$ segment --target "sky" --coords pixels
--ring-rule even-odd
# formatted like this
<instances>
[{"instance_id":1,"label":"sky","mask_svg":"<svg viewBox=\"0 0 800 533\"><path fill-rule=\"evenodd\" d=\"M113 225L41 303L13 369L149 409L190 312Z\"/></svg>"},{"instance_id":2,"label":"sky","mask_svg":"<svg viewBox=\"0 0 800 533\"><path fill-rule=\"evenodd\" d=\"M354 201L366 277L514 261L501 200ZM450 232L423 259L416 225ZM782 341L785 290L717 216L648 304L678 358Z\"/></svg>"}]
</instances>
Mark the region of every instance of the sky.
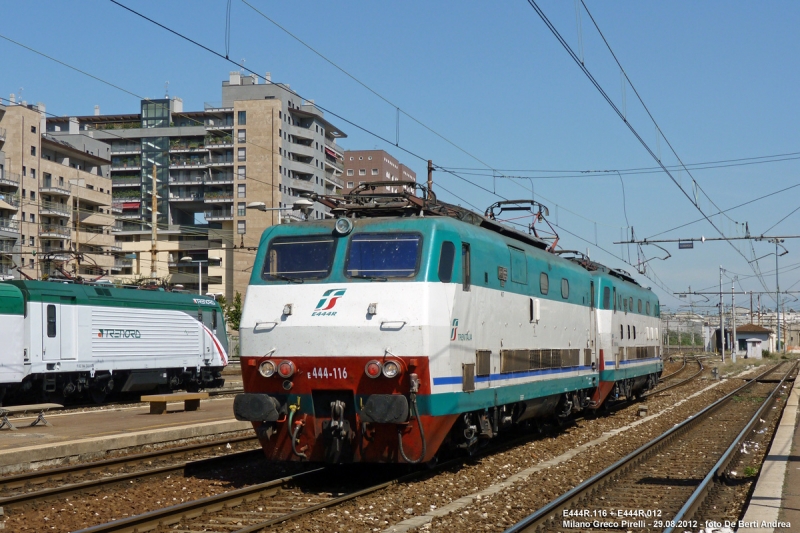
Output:
<instances>
[{"instance_id":1,"label":"sky","mask_svg":"<svg viewBox=\"0 0 800 533\"><path fill-rule=\"evenodd\" d=\"M536 3L620 113L612 107L527 1L279 2L230 0L230 39L226 41L227 1L118 1L261 75L266 73L324 109L326 117L348 135L339 142L346 149L385 149L425 179L427 159L443 170L434 171L434 189L441 199L481 211L497 200L532 198L547 206L564 249L578 250L613 268L622 268L658 294L665 309L713 312L717 296L675 297L675 291L718 291L721 266L725 291L775 291L775 245L762 241L705 241L683 250L675 243L637 247L613 244L634 233L637 238L678 239L744 236L746 223L751 235L800 235L800 186L800 108L798 101L800 2L653 2L584 0L588 12L580 2L541 0ZM0 22L0 97L44 103L49 114L90 115L98 104L102 113L137 113L140 98L182 97L185 111L221 101L221 82L241 68L106 0L71 2L30 0L3 7ZM780 288L800 291L800 239L787 239L779 259ZM800 310L799 294L786 297L786 308ZM593 18L630 81L626 83ZM762 296L763 306L774 308L775 294ZM737 294L737 302L749 306L749 296ZM48 59L8 39L54 58ZM659 159L673 177L659 169Z\"/></svg>"}]
</instances>

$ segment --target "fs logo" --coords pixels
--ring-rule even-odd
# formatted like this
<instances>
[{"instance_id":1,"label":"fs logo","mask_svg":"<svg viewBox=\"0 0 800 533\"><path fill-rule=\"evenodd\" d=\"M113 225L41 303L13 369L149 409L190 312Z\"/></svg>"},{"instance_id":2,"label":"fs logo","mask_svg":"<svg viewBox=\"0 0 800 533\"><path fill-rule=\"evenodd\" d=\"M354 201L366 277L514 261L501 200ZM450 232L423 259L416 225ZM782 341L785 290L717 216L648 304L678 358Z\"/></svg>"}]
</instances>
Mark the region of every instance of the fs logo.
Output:
<instances>
[{"instance_id":1,"label":"fs logo","mask_svg":"<svg viewBox=\"0 0 800 533\"><path fill-rule=\"evenodd\" d=\"M323 293L323 296L312 313L312 316L335 316L337 312L331 310L336 304L339 299L344 296L346 289L329 289Z\"/></svg>"},{"instance_id":2,"label":"fs logo","mask_svg":"<svg viewBox=\"0 0 800 533\"><path fill-rule=\"evenodd\" d=\"M452 320L451 333L451 341L455 341L457 337L457 332L459 320L457 318Z\"/></svg>"}]
</instances>

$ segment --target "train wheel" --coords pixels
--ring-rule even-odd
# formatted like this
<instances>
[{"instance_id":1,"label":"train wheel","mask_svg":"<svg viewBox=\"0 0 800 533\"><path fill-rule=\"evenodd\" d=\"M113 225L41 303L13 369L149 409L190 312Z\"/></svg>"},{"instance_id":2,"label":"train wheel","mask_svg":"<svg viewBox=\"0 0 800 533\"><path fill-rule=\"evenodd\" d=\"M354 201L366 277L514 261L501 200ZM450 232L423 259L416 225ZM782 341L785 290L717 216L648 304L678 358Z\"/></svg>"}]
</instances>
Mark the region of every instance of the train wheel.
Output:
<instances>
[{"instance_id":1,"label":"train wheel","mask_svg":"<svg viewBox=\"0 0 800 533\"><path fill-rule=\"evenodd\" d=\"M104 390L96 389L91 389L90 393L92 401L96 404L101 404L105 402L107 394Z\"/></svg>"}]
</instances>

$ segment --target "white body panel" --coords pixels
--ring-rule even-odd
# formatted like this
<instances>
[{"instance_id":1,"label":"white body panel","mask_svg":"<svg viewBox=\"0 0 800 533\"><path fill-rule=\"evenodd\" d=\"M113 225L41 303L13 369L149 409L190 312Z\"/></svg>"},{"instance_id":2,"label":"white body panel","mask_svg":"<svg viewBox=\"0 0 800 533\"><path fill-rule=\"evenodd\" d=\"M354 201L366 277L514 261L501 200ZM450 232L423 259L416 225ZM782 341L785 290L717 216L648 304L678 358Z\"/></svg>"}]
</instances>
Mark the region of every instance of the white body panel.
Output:
<instances>
[{"instance_id":1,"label":"white body panel","mask_svg":"<svg viewBox=\"0 0 800 533\"><path fill-rule=\"evenodd\" d=\"M23 336L20 334L25 328L23 316L19 315L2 315L2 319L0 319L0 339L2 339L2 348L0 348L0 383L19 383L28 372L25 364Z\"/></svg>"},{"instance_id":2,"label":"white body panel","mask_svg":"<svg viewBox=\"0 0 800 533\"><path fill-rule=\"evenodd\" d=\"M31 363L25 374L37 374L55 371L63 372L133 370L172 368L194 368L204 366L226 366L228 355L209 329L193 317L183 311L39 303L28 302L28 316L25 320L24 348L28 350ZM49 336L47 326L47 305L55 306L56 313L56 336Z\"/></svg>"}]
</instances>

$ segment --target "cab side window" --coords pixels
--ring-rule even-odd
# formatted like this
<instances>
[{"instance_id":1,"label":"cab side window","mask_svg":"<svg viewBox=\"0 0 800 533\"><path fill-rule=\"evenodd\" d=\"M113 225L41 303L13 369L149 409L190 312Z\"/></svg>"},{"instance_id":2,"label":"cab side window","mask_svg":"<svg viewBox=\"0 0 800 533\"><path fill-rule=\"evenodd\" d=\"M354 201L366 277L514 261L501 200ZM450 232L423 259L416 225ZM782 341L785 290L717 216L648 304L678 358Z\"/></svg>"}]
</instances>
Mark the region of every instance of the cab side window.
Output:
<instances>
[{"instance_id":1,"label":"cab side window","mask_svg":"<svg viewBox=\"0 0 800 533\"><path fill-rule=\"evenodd\" d=\"M438 274L440 282L447 283L451 282L454 263L455 249L454 243L448 241L444 241L441 246L440 257L438 269Z\"/></svg>"}]
</instances>

